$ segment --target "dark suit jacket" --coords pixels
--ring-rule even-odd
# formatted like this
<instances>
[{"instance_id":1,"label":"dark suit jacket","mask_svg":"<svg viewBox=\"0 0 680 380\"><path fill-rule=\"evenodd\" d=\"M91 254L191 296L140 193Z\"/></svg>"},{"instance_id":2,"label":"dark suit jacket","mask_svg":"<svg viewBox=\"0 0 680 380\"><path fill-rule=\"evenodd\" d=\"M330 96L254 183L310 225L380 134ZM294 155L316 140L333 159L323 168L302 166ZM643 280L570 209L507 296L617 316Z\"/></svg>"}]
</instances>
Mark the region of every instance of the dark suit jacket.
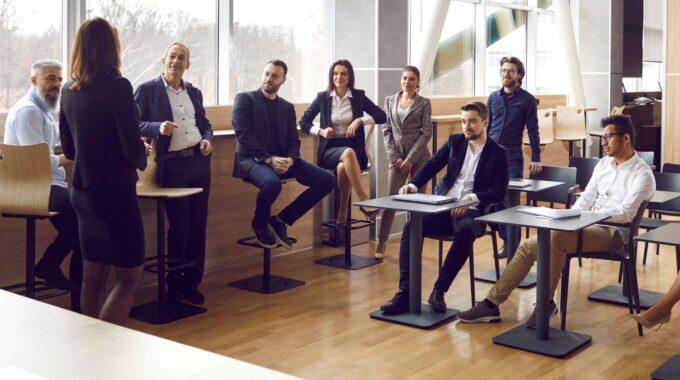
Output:
<instances>
[{"instance_id":1,"label":"dark suit jacket","mask_svg":"<svg viewBox=\"0 0 680 380\"><path fill-rule=\"evenodd\" d=\"M263 161L272 156L267 150L269 135L269 115L265 108L264 99L261 89L250 92L243 92L236 95L232 111L232 126L236 135L236 155L234 163L233 176L239 178L246 178L253 165ZM284 147L287 153L287 157L298 159L300 155L300 142L296 125L296 117L293 104L277 96L277 110L279 146Z\"/></svg>"},{"instance_id":2,"label":"dark suit jacket","mask_svg":"<svg viewBox=\"0 0 680 380\"><path fill-rule=\"evenodd\" d=\"M150 138L157 139L156 152L156 159L158 163L157 178L157 183L163 184L164 155L167 154L171 140L171 136L160 135L160 125L165 121L174 121L172 111L163 79L160 76L140 84L134 94L134 98L140 110L141 116L141 120L139 126L142 136ZM196 123L202 138L207 140L213 143L213 131L209 120L207 119L203 103L202 93L190 83L183 81L185 87L192 102L195 112Z\"/></svg>"},{"instance_id":3,"label":"dark suit jacket","mask_svg":"<svg viewBox=\"0 0 680 380\"><path fill-rule=\"evenodd\" d=\"M107 73L97 78L87 86L77 90L70 90L71 82L67 83L62 90L60 106L60 121L59 125L62 148L66 158L74 160L73 187L88 189L116 187L135 183L138 179L136 169L144 170L147 164L144 144L141 139L138 128L139 114L133 98L132 87L129 81L122 77Z\"/></svg>"},{"instance_id":4,"label":"dark suit jacket","mask_svg":"<svg viewBox=\"0 0 680 380\"><path fill-rule=\"evenodd\" d=\"M315 99L305 112L300 121L300 126L305 132L309 133L313 125L313 121L319 113L321 114L320 121L320 129L331 128L331 119L332 99L328 91L323 91L318 93ZM363 117L364 113L368 113L374 120L376 124L381 124L386 122L386 114L381 108L377 106L365 95L365 91L357 89L352 89L351 105L354 119ZM365 165L368 160L365 149L365 137L363 126L357 129L356 134L354 138L357 146L357 154L361 167L365 167ZM320 164L327 144L327 140L320 135L319 146L317 156L317 164Z\"/></svg>"},{"instance_id":5,"label":"dark suit jacket","mask_svg":"<svg viewBox=\"0 0 680 380\"><path fill-rule=\"evenodd\" d=\"M480 203L477 207L482 213L488 204L502 202L506 196L509 178L508 167L508 157L507 150L488 137L480 158L474 178L473 191L479 199ZM435 187L435 195L445 195L450 190L459 174L466 155L468 142L463 134L454 134L449 136L447 142L435 154L414 176L411 182L419 188L426 185L440 170L446 166L446 172L443 178Z\"/></svg>"}]
</instances>

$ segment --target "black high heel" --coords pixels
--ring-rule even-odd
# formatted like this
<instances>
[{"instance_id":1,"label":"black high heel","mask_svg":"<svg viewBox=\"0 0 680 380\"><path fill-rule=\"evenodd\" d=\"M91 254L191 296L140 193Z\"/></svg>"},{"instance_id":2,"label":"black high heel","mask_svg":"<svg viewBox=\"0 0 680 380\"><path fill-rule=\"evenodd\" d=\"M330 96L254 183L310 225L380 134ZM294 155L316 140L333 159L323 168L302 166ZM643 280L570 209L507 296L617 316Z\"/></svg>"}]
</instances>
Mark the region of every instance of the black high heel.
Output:
<instances>
[{"instance_id":1,"label":"black high heel","mask_svg":"<svg viewBox=\"0 0 680 380\"><path fill-rule=\"evenodd\" d=\"M370 220L371 218L372 217L377 214L380 210L379 208L366 208L363 206L359 206L360 211L363 213L366 220Z\"/></svg>"}]
</instances>

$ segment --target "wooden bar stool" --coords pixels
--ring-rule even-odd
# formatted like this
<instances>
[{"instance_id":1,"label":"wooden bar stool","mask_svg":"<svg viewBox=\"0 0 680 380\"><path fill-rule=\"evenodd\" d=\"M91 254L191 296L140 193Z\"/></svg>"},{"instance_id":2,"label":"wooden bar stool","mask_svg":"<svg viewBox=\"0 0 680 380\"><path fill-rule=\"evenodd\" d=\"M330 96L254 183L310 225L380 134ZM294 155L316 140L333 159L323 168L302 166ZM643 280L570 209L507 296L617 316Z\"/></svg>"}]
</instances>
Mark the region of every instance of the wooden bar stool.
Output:
<instances>
[{"instance_id":1,"label":"wooden bar stool","mask_svg":"<svg viewBox=\"0 0 680 380\"><path fill-rule=\"evenodd\" d=\"M0 194L0 214L4 217L26 219L26 249L25 282L6 286L1 289L12 291L36 299L44 299L59 296L69 292L57 290L46 285L44 281L36 280L34 274L36 220L48 218L58 215L58 213L49 211L49 199L52 180L51 175L51 166L48 147L46 143L26 146L19 146L0 144L0 183L2 187Z\"/></svg>"}]
</instances>

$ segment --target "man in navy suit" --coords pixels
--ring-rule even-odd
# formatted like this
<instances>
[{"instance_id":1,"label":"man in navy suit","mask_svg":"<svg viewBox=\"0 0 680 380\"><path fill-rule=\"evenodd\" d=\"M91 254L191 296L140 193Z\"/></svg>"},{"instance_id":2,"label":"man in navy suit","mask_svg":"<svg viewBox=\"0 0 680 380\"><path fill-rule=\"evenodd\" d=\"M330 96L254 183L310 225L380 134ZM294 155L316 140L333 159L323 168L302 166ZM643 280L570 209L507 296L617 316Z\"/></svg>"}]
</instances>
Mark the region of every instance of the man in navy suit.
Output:
<instances>
[{"instance_id":1,"label":"man in navy suit","mask_svg":"<svg viewBox=\"0 0 680 380\"><path fill-rule=\"evenodd\" d=\"M206 117L201 91L182 79L183 74L190 67L190 53L188 47L177 41L168 47L162 61L164 72L157 77L140 85L135 92L135 100L141 112L140 130L142 135L157 140L156 157L158 164L157 183L164 187L184 187L202 188L203 192L193 196L167 201L166 212L169 221L168 240L168 256L186 267L180 271L175 271L167 275L168 289L168 299L175 301L183 299L196 304L204 304L204 296L196 289L202 280L205 254L208 199L211 175L210 170L210 155L212 151L213 134L211 124Z\"/></svg>"},{"instance_id":2,"label":"man in navy suit","mask_svg":"<svg viewBox=\"0 0 680 380\"><path fill-rule=\"evenodd\" d=\"M450 212L430 215L423 218L423 234L453 235L454 239L428 301L434 310L438 312L447 311L444 297L455 277L470 255L475 238L484 227L473 219L480 216L488 204L502 202L506 195L508 180L508 159L507 150L491 139L487 139L488 111L486 105L480 102L473 102L462 106L461 121L464 133L450 135L446 143L435 154L415 175L410 183L400 189L400 193L416 193L420 187L424 186L442 169L446 167L445 175L435 188L435 194L452 196L475 201L474 205L455 209ZM407 221L403 230L400 249L400 275L399 290L391 300L380 307L385 314L408 312L410 226Z\"/></svg>"},{"instance_id":3,"label":"man in navy suit","mask_svg":"<svg viewBox=\"0 0 680 380\"><path fill-rule=\"evenodd\" d=\"M335 181L333 176L321 168L308 163L300 158L300 142L296 125L296 117L293 105L276 94L286 80L287 66L282 60L271 60L266 65L263 72L261 88L251 92L241 92L235 98L232 113L232 124L237 140L233 176L253 184L260 190L257 196L255 214L251 223L256 239L261 246L268 248L276 247L277 243L289 249L293 248L287 236L287 228L302 216L334 188ZM271 207L282 190L281 179L295 178L299 183L309 187L275 216L271 216Z\"/></svg>"}]
</instances>

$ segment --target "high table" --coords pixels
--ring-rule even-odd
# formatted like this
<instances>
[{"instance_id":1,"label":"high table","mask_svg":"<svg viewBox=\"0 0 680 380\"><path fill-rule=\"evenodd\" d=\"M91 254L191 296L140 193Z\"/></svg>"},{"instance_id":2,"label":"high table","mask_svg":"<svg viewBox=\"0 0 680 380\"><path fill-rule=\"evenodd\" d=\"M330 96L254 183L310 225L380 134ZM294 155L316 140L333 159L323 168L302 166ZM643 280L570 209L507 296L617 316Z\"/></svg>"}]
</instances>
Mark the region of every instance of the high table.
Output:
<instances>
[{"instance_id":1,"label":"high table","mask_svg":"<svg viewBox=\"0 0 680 380\"><path fill-rule=\"evenodd\" d=\"M604 220L605 217L587 213L574 217L559 219L550 219L538 217L525 213L519 212L518 209L529 206L516 206L511 208L476 218L479 222L531 227L538 229L537 271L538 275L536 305L536 330L529 329L523 324L505 332L493 338L493 343L554 357L562 358L590 342L592 338L587 335L556 329L549 328L550 274L550 236L551 230L574 232Z\"/></svg>"},{"instance_id":2,"label":"high table","mask_svg":"<svg viewBox=\"0 0 680 380\"><path fill-rule=\"evenodd\" d=\"M425 329L433 327L454 318L459 310L449 308L443 313L433 311L429 304L421 304L421 266L423 238L422 229L422 220L424 215L448 212L454 209L474 204L472 200L460 200L450 203L438 205L392 200L390 196L353 203L358 206L405 211L409 212L410 226L410 244L409 253L410 257L409 276L409 313L385 314L379 310L370 313L371 318L392 322Z\"/></svg>"},{"instance_id":3,"label":"high table","mask_svg":"<svg viewBox=\"0 0 680 380\"><path fill-rule=\"evenodd\" d=\"M128 380L143 379L294 379L294 377L262 367L105 322L24 297L0 290L0 374L0 378L20 378L32 375L47 379L124 379Z\"/></svg>"},{"instance_id":4,"label":"high table","mask_svg":"<svg viewBox=\"0 0 680 380\"><path fill-rule=\"evenodd\" d=\"M529 186L523 187L508 185L508 202L510 207L518 206L520 203L520 196L521 192L534 193L564 184L562 182L542 180L522 179L531 182ZM519 227L515 225L507 225L506 236L506 242L507 262L510 262L519 244L518 235L519 237ZM476 274L475 279L492 283L496 283L496 274L494 269ZM526 278L519 285L520 288L527 288L536 285L536 274L530 271ZM500 273L505 269L501 266Z\"/></svg>"},{"instance_id":5,"label":"high table","mask_svg":"<svg viewBox=\"0 0 680 380\"><path fill-rule=\"evenodd\" d=\"M587 295L589 300L611 303L624 306L628 306L627 284L624 276L623 285L608 285ZM636 241L657 242L649 239L666 239L667 242L658 242L661 244L676 245L676 266L680 259L677 255L677 243L673 243L673 234L666 235L663 231L672 231L673 228L678 228L677 223L670 223L666 226L675 226L668 229L663 229L665 226L647 232L634 238ZM657 302L662 297L663 293L643 289L639 289L640 308L647 309ZM650 199L648 208L653 208L663 203L674 199L680 197L680 192L666 191L657 190L652 198ZM680 233L676 233L675 241L680 241L677 237Z\"/></svg>"}]
</instances>

